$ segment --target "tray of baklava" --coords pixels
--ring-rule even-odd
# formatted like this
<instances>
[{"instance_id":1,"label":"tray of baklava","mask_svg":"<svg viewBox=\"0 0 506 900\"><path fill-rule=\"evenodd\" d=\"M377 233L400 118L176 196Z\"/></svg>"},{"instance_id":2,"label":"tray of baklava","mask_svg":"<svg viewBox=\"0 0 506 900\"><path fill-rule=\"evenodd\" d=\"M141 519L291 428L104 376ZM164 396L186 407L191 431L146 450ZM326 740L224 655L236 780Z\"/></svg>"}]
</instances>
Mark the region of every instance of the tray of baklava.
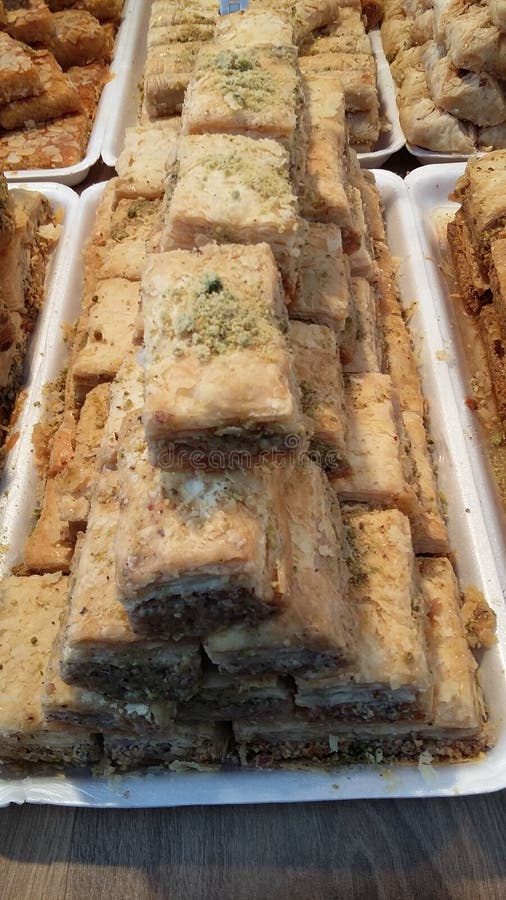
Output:
<instances>
[{"instance_id":1,"label":"tray of baklava","mask_svg":"<svg viewBox=\"0 0 506 900\"><path fill-rule=\"evenodd\" d=\"M0 6L0 168L9 180L48 181L74 185L82 181L99 158L107 130L121 112L121 98L136 51L137 34L144 4L136 4L134 0L85 0L77 3L37 0Z\"/></svg>"},{"instance_id":2,"label":"tray of baklava","mask_svg":"<svg viewBox=\"0 0 506 900\"><path fill-rule=\"evenodd\" d=\"M456 400L460 423L470 457L483 506L503 589L506 585L505 540L504 384L504 315L505 291L504 188L506 184L506 151L496 151L479 158L446 166L431 166L413 173L406 179L422 245L429 288L437 299L437 315L442 338L443 365L447 368Z\"/></svg>"},{"instance_id":3,"label":"tray of baklava","mask_svg":"<svg viewBox=\"0 0 506 900\"><path fill-rule=\"evenodd\" d=\"M207 99L211 109L217 101L228 109L229 115L249 106L258 113L257 133L276 136L276 122L263 123L262 110L267 111L266 96L274 92L283 97L286 87L282 82L284 73L274 59L270 61L269 80L259 81L257 69L260 62L250 49L270 40L273 15L284 14L287 27L279 39L287 46L297 46L300 69L303 75L324 71L337 73L343 82L347 124L351 143L364 167L381 167L393 153L404 147L405 139L400 126L393 82L377 28L367 32L358 4L346 6L328 2L317 9L300 3L300 23L293 29L288 3L284 10L269 0L252 0L246 20L241 12L216 18L216 3L212 0L198 6L187 5L183 14L168 0L156 0L151 4L142 4L136 54L122 87L119 108L105 134L102 156L107 164L114 167L121 153L137 127L162 127L172 116L175 124L180 116L187 87L195 70L210 89ZM233 46L241 46L243 69L230 54Z\"/></svg>"},{"instance_id":4,"label":"tray of baklava","mask_svg":"<svg viewBox=\"0 0 506 900\"><path fill-rule=\"evenodd\" d=\"M78 200L77 196L68 186L41 182L8 185L4 177L0 176L0 311L1 333L0 362L0 467L2 474L2 493L0 507L3 511L7 500L9 484L14 475L20 434L24 431L28 410L26 399L37 379L37 374L43 359L46 335L55 298L64 282L68 259L68 240Z\"/></svg>"},{"instance_id":5,"label":"tray of baklava","mask_svg":"<svg viewBox=\"0 0 506 900\"><path fill-rule=\"evenodd\" d=\"M3 619L0 801L126 807L463 794L495 790L505 785L505 617L501 583L457 408L406 188L391 172L366 173L348 156L349 187L334 186L328 222L314 191L300 198L308 219L298 221L287 153L278 143L235 135L186 137L166 187L165 174L171 150L132 161L126 174L83 192L67 252L70 267L48 314L40 366L31 389L3 519L0 601ZM353 197L363 212L361 225L351 213Z\"/></svg>"}]
</instances>

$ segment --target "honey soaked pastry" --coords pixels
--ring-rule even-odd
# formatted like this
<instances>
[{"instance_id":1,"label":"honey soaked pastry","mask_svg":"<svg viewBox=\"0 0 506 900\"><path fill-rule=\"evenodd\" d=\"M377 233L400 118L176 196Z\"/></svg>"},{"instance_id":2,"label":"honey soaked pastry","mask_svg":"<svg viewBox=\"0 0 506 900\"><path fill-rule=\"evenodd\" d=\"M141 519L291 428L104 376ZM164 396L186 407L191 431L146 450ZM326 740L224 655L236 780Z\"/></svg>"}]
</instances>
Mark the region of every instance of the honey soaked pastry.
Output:
<instances>
[{"instance_id":1,"label":"honey soaked pastry","mask_svg":"<svg viewBox=\"0 0 506 900\"><path fill-rule=\"evenodd\" d=\"M54 640L58 632L59 618L67 603L67 579L59 574L23 577L11 576L0 581L0 606L2 614L2 634L0 642L2 701L0 716L0 756L2 760L17 762L46 762L61 765L66 764L81 765L100 759L100 747L97 738L82 727L66 727L45 721L41 704L44 687L44 676Z\"/></svg>"},{"instance_id":2,"label":"honey soaked pastry","mask_svg":"<svg viewBox=\"0 0 506 900\"><path fill-rule=\"evenodd\" d=\"M191 136L182 137L179 144L176 184L170 195L160 247L166 250L176 248L192 249L204 243L213 241L250 244L265 242L270 244L289 294L293 293L297 279L297 264L300 242L300 223L297 202L290 180L289 154L280 144L269 139L255 139L238 135L213 135Z\"/></svg>"},{"instance_id":3,"label":"honey soaked pastry","mask_svg":"<svg viewBox=\"0 0 506 900\"><path fill-rule=\"evenodd\" d=\"M138 634L204 635L231 622L244 621L254 623L276 612L287 604L291 588L291 561L282 473L263 466L205 471L197 467L193 473L180 469L176 457L172 463L164 448L154 445L149 448L143 441L143 427L138 414L132 413L124 418L117 451L122 501L116 537L116 577L119 596Z\"/></svg>"},{"instance_id":4,"label":"honey soaked pastry","mask_svg":"<svg viewBox=\"0 0 506 900\"><path fill-rule=\"evenodd\" d=\"M61 674L65 682L119 699L140 702L157 698L176 700L193 695L198 685L201 662L198 642L194 640L171 641L158 636L144 637L133 631L117 592L114 544L119 512L118 472L104 472L96 484L86 534L80 537L74 558L69 601L69 613L61 651Z\"/></svg>"},{"instance_id":5,"label":"honey soaked pastry","mask_svg":"<svg viewBox=\"0 0 506 900\"><path fill-rule=\"evenodd\" d=\"M32 60L37 70L42 90L35 96L10 102L7 106L0 107L0 127L10 130L23 127L30 123L36 123L58 118L64 115L81 111L81 102L78 90L63 72L51 53L45 50L32 53Z\"/></svg>"},{"instance_id":6,"label":"honey soaked pastry","mask_svg":"<svg viewBox=\"0 0 506 900\"><path fill-rule=\"evenodd\" d=\"M42 92L42 85L39 72L34 60L33 54L26 47L14 40L7 34L0 32L0 104L4 106L12 101L35 95Z\"/></svg>"},{"instance_id":7,"label":"honey soaked pastry","mask_svg":"<svg viewBox=\"0 0 506 900\"><path fill-rule=\"evenodd\" d=\"M351 663L356 654L355 619L346 591L348 572L342 553L342 520L338 504L319 468L308 460L304 465L295 467L287 476L284 493L287 510L293 562L293 587L285 609L254 627L246 624L233 626L210 635L205 642L205 649L211 660L223 670L231 674L247 675L269 672L306 674L338 669Z\"/></svg>"},{"instance_id":8,"label":"honey soaked pastry","mask_svg":"<svg viewBox=\"0 0 506 900\"><path fill-rule=\"evenodd\" d=\"M200 253L179 250L150 256L143 277L141 289L145 347L145 381L144 426L148 440L162 440L176 451L200 451L203 463L212 458L213 451L222 451L232 460L231 454L249 454L253 460L269 452L273 455L292 452L304 446L305 433L288 346L282 331L286 326L286 305L271 249L265 244L246 246L231 245L206 245Z\"/></svg>"}]
</instances>

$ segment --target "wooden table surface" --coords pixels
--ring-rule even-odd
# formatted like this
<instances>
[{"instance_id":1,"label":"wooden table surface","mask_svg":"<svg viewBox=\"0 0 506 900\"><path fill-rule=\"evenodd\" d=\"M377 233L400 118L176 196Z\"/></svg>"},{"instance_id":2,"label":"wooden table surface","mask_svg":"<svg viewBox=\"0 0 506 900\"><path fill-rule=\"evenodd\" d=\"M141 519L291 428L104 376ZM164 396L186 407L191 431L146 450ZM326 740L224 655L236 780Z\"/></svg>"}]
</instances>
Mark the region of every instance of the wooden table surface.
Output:
<instances>
[{"instance_id":1,"label":"wooden table surface","mask_svg":"<svg viewBox=\"0 0 506 900\"><path fill-rule=\"evenodd\" d=\"M0 810L0 900L159 900L363 900L506 900L506 791L477 797L428 800L343 801L301 804L138 810L94 810L36 806L11 807ZM387 166L403 176L418 163L403 150ZM115 174L99 162L78 190Z\"/></svg>"},{"instance_id":2,"label":"wooden table surface","mask_svg":"<svg viewBox=\"0 0 506 900\"><path fill-rule=\"evenodd\" d=\"M28 806L0 810L0 895L3 900L118 900L162 898L169 900L352 900L444 900L504 900L506 895L506 792L470 798L399 801L349 801L303 804L118 811Z\"/></svg>"}]
</instances>

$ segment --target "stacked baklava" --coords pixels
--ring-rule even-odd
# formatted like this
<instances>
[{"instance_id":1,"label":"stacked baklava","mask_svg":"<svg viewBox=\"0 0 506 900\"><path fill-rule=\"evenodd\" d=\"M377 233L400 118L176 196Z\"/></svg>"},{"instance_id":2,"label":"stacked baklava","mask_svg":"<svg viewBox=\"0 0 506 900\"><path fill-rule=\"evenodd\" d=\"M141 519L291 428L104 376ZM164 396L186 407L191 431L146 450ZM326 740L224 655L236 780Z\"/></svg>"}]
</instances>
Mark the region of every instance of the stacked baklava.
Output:
<instances>
[{"instance_id":1,"label":"stacked baklava","mask_svg":"<svg viewBox=\"0 0 506 900\"><path fill-rule=\"evenodd\" d=\"M357 151L371 151L377 143L380 132L379 106L376 79L376 65L362 15L360 3L345 5L333 0L322 3L312 3L305 0L287 0L281 3L270 0L252 0L247 17L232 23L227 15L218 21L220 51L205 55L206 44L213 37L216 18L216 3L212 0L196 3L182 3L177 0L153 0L147 38L147 59L144 72L143 121L180 114L186 90L197 63L201 73L205 66L208 81L221 81L221 87L228 86L228 92L222 94L229 117L240 112L238 102L247 112L263 102L272 65L277 65L272 57L276 50L275 41L280 42L277 50L289 46L293 39L301 51L301 67L306 74L326 72L338 74L344 84L344 99L350 142ZM227 65L227 53L235 46L252 45L257 46L265 73L263 85L255 84L249 78L248 95L242 89L243 76L240 68L232 73ZM282 31L272 30L272 13L283 21ZM276 84L280 84L280 72L273 71ZM267 64L265 58L269 53L272 61Z\"/></svg>"},{"instance_id":2,"label":"stacked baklava","mask_svg":"<svg viewBox=\"0 0 506 900\"><path fill-rule=\"evenodd\" d=\"M7 170L68 167L83 159L102 90L109 77L108 65L112 57L115 33L121 16L123 0L82 0L78 2L32 0L6 3L0 33L0 168Z\"/></svg>"},{"instance_id":3,"label":"stacked baklava","mask_svg":"<svg viewBox=\"0 0 506 900\"><path fill-rule=\"evenodd\" d=\"M445 153L470 154L477 149L506 147L506 19L502 3L490 0L389 0L386 4L386 17L381 30L386 56L392 63L392 71L396 84L401 125L409 142L431 150Z\"/></svg>"},{"instance_id":4,"label":"stacked baklava","mask_svg":"<svg viewBox=\"0 0 506 900\"><path fill-rule=\"evenodd\" d=\"M485 431L486 443L502 501L506 502L505 418L506 414L506 313L506 151L497 150L468 163L464 175L458 180L451 198L462 204L447 228L448 242L453 263L452 275L457 287L452 293L457 301L457 309L466 313L458 319L466 330L463 345L467 349L472 377L473 396L469 401L472 408L476 408ZM471 326L471 338L467 332Z\"/></svg>"},{"instance_id":5,"label":"stacked baklava","mask_svg":"<svg viewBox=\"0 0 506 900\"><path fill-rule=\"evenodd\" d=\"M184 762L196 766L224 761L264 766L284 760L338 762L473 756L489 744L448 545L424 425L425 409L409 337L401 312L374 178L361 171L347 138L343 85L334 71L302 71L288 18L267 11L269 43L258 44L256 9L223 19L198 55L184 100L179 140L170 120L148 133L131 131L118 177L105 187L86 254L82 314L76 326L60 400L58 426L40 425L36 443L46 485L40 516L26 545L23 566L0 586L4 605L21 596L25 611L37 606L38 633L20 629L16 616L3 634L4 679L13 684L17 644L30 659L30 719L19 715L19 702L1 714L2 754L8 759L106 760L117 769ZM166 162L158 155L154 172L148 150L164 137Z\"/></svg>"},{"instance_id":6,"label":"stacked baklava","mask_svg":"<svg viewBox=\"0 0 506 900\"><path fill-rule=\"evenodd\" d=\"M10 440L15 440L12 430L16 416L15 407L24 374L24 363L28 339L35 325L37 315L43 303L46 268L50 254L59 236L59 228L47 198L40 193L19 188L8 191L4 176L0 175L0 411L0 460Z\"/></svg>"}]
</instances>

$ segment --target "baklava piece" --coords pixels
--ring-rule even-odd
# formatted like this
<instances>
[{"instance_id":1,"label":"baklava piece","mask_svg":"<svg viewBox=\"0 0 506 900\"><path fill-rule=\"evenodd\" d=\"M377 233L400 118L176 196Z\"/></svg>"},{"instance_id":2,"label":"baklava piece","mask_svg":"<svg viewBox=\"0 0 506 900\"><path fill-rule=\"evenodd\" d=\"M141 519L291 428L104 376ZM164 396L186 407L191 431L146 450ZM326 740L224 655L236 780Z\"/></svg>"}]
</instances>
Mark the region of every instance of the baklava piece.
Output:
<instances>
[{"instance_id":1,"label":"baklava piece","mask_svg":"<svg viewBox=\"0 0 506 900\"><path fill-rule=\"evenodd\" d=\"M278 143L269 139L255 139L238 135L215 135L187 136L180 140L177 167L173 175L178 178L173 189L168 191L166 219L161 241L161 249L191 249L211 241L247 244L266 242L270 245L280 269L289 295L293 294L297 279L297 263L300 247L300 223L296 199L290 181L290 162L288 152Z\"/></svg>"},{"instance_id":2,"label":"baklava piece","mask_svg":"<svg viewBox=\"0 0 506 900\"><path fill-rule=\"evenodd\" d=\"M282 332L286 325L286 308L278 272L270 248L265 244L246 246L232 244L222 246L206 245L200 253L179 250L150 255L141 286L145 350L145 386L144 425L148 440L164 440L169 448L189 455L198 451L204 464L211 461L213 452L227 453L227 465L233 464L232 454L248 454L253 461L268 453L274 455L293 452L304 445L305 431L299 405L298 392L286 338Z\"/></svg>"},{"instance_id":3,"label":"baklava piece","mask_svg":"<svg viewBox=\"0 0 506 900\"><path fill-rule=\"evenodd\" d=\"M124 608L118 597L114 548L115 535L119 516L118 473L109 471L100 476L93 496L86 534L80 537L76 550L71 578L69 615L61 655L61 676L65 682L119 699L140 702L153 699L178 700L192 695L197 689L201 664L198 642L186 640L172 641L159 637L143 637L133 631Z\"/></svg>"},{"instance_id":4,"label":"baklava piece","mask_svg":"<svg viewBox=\"0 0 506 900\"><path fill-rule=\"evenodd\" d=\"M311 420L311 433L309 454L312 460L326 470L343 473L350 471L347 457L346 434L347 427L344 406L344 386L341 366L334 331L324 326L292 321L290 325L288 335L293 354L295 371L300 387L303 413Z\"/></svg>"},{"instance_id":5,"label":"baklava piece","mask_svg":"<svg viewBox=\"0 0 506 900\"><path fill-rule=\"evenodd\" d=\"M284 610L255 626L241 625L223 629L205 640L205 649L210 658L221 670L233 675L248 675L268 672L306 674L338 669L351 663L356 657L354 614L348 601L346 588L348 573L342 554L343 528L339 506L319 468L308 460L287 472L284 496L287 509L291 546L293 587Z\"/></svg>"},{"instance_id":6,"label":"baklava piece","mask_svg":"<svg viewBox=\"0 0 506 900\"><path fill-rule=\"evenodd\" d=\"M2 620L2 632L0 640L0 682L2 693L2 702L0 714L0 760L18 763L44 762L62 765L83 765L99 758L100 748L97 739L84 729L47 722L44 717L41 700L44 689L44 673L59 626L59 618L67 603L67 579L59 574L23 577L9 576L0 583L0 605Z\"/></svg>"},{"instance_id":7,"label":"baklava piece","mask_svg":"<svg viewBox=\"0 0 506 900\"><path fill-rule=\"evenodd\" d=\"M118 469L122 493L122 503L116 537L116 574L118 594L137 633L188 635L204 635L231 622L255 623L284 607L288 601L291 584L291 565L284 498L284 480L278 471L267 468L246 466L239 470L223 469L224 460L219 457L220 468L205 473L197 464L193 473L178 468L178 458L155 444L148 448L143 439L143 428L139 415L131 414L125 418L118 446Z\"/></svg>"}]
</instances>

